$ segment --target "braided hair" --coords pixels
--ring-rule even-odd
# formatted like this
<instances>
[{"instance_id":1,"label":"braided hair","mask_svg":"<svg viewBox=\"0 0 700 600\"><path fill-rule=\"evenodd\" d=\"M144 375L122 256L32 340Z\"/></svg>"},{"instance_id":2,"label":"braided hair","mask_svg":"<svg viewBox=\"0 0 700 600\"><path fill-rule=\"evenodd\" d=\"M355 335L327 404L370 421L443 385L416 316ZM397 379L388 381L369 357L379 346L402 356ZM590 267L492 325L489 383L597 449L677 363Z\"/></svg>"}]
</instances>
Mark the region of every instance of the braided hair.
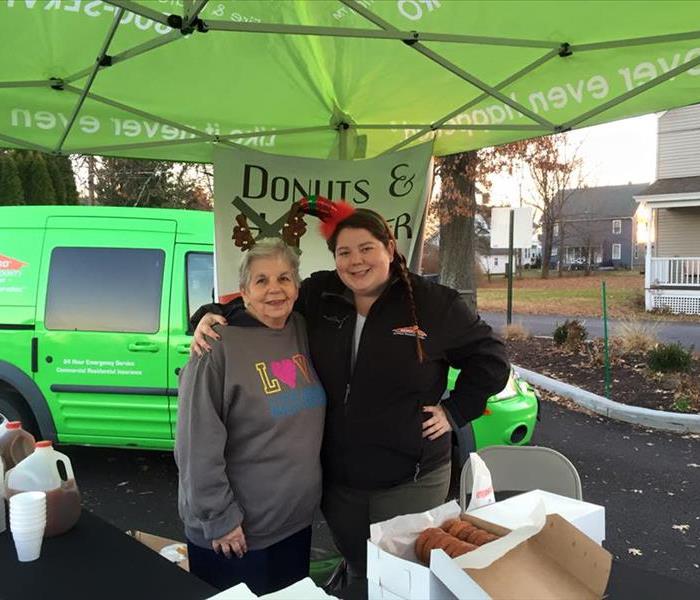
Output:
<instances>
[{"instance_id":1,"label":"braided hair","mask_svg":"<svg viewBox=\"0 0 700 600\"><path fill-rule=\"evenodd\" d=\"M331 252L335 253L339 233L344 229L349 228L366 230L387 248L393 240L395 249L394 256L390 267L392 272L399 276L405 288L408 305L413 323L418 361L422 363L426 359L421 339L414 293L405 257L399 252L396 239L387 222L380 214L368 209L356 209L352 214L338 223L333 232L327 240L327 246Z\"/></svg>"}]
</instances>

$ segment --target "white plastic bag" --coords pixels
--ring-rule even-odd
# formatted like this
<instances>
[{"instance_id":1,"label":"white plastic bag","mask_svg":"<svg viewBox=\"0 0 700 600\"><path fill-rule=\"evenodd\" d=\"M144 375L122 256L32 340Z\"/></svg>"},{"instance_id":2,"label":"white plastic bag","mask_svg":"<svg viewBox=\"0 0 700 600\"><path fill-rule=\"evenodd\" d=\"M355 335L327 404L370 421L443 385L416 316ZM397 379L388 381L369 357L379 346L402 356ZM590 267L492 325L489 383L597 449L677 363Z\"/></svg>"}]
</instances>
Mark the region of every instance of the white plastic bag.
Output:
<instances>
[{"instance_id":1,"label":"white plastic bag","mask_svg":"<svg viewBox=\"0 0 700 600\"><path fill-rule=\"evenodd\" d=\"M495 503L495 499L491 475L489 470L482 458L476 453L471 452L470 455L470 462L473 481L470 502L467 508L467 512Z\"/></svg>"}]
</instances>

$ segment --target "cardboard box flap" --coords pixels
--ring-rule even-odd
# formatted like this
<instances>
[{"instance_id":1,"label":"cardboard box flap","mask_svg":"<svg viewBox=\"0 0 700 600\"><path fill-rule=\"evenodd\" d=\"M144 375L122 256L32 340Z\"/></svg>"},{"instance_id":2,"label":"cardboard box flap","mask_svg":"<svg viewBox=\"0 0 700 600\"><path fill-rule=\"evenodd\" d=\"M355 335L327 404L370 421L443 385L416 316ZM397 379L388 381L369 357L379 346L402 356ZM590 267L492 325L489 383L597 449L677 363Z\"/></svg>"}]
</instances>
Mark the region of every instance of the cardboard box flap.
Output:
<instances>
[{"instance_id":1,"label":"cardboard box flap","mask_svg":"<svg viewBox=\"0 0 700 600\"><path fill-rule=\"evenodd\" d=\"M549 555L554 562L567 571L590 590L599 598L604 594L612 566L612 555L588 537L580 535L578 529L558 514L547 516L547 522L544 528L533 542L539 546L541 552Z\"/></svg>"},{"instance_id":2,"label":"cardboard box flap","mask_svg":"<svg viewBox=\"0 0 700 600\"><path fill-rule=\"evenodd\" d=\"M184 570L189 571L189 564L187 552L187 545L181 542L137 530L127 530L126 534L132 537L170 561L175 563Z\"/></svg>"},{"instance_id":3,"label":"cardboard box flap","mask_svg":"<svg viewBox=\"0 0 700 600\"><path fill-rule=\"evenodd\" d=\"M511 548L484 568L467 567L463 570L459 565L461 557L452 561L442 550L434 550L431 555L431 569L453 594L460 598L469 600L487 598L502 600L516 597L535 598L539 600L560 600L565 597L580 600L600 599L604 594L611 567L611 555L558 515L549 515L540 531ZM487 545L497 544L498 540Z\"/></svg>"}]
</instances>

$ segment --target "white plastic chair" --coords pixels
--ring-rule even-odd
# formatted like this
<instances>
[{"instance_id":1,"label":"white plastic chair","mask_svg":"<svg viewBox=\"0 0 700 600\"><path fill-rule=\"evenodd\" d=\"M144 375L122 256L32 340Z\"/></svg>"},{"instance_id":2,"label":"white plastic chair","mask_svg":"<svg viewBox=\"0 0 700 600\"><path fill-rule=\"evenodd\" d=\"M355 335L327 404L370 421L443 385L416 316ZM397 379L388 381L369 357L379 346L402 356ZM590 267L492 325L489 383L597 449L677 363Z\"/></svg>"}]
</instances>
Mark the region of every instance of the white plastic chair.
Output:
<instances>
[{"instance_id":1,"label":"white plastic chair","mask_svg":"<svg viewBox=\"0 0 700 600\"><path fill-rule=\"evenodd\" d=\"M575 467L564 455L550 448L535 446L491 446L478 451L479 456L484 460L491 474L494 491L526 491L540 489L578 500L582 500L582 487L579 475ZM468 459L462 469L460 480L460 503L462 510L466 510L467 504L466 498L471 492L473 482L470 462Z\"/></svg>"}]
</instances>

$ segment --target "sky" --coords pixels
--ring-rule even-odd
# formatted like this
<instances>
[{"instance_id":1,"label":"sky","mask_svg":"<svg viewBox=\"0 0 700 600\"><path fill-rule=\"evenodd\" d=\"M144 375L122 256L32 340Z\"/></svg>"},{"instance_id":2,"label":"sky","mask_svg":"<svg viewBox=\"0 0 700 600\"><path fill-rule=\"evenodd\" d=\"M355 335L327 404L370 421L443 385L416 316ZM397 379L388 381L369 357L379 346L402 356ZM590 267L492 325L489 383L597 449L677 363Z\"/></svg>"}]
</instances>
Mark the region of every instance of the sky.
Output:
<instances>
[{"instance_id":1,"label":"sky","mask_svg":"<svg viewBox=\"0 0 700 600\"><path fill-rule=\"evenodd\" d=\"M635 183L653 182L656 175L656 155L657 115L651 114L573 131L567 135L572 148L578 148L584 163L583 170L585 177L585 182L589 187ZM493 181L491 192L491 204L495 206L512 205L519 206L520 186L518 177L501 176ZM521 188L526 201L529 191L526 183Z\"/></svg>"}]
</instances>

